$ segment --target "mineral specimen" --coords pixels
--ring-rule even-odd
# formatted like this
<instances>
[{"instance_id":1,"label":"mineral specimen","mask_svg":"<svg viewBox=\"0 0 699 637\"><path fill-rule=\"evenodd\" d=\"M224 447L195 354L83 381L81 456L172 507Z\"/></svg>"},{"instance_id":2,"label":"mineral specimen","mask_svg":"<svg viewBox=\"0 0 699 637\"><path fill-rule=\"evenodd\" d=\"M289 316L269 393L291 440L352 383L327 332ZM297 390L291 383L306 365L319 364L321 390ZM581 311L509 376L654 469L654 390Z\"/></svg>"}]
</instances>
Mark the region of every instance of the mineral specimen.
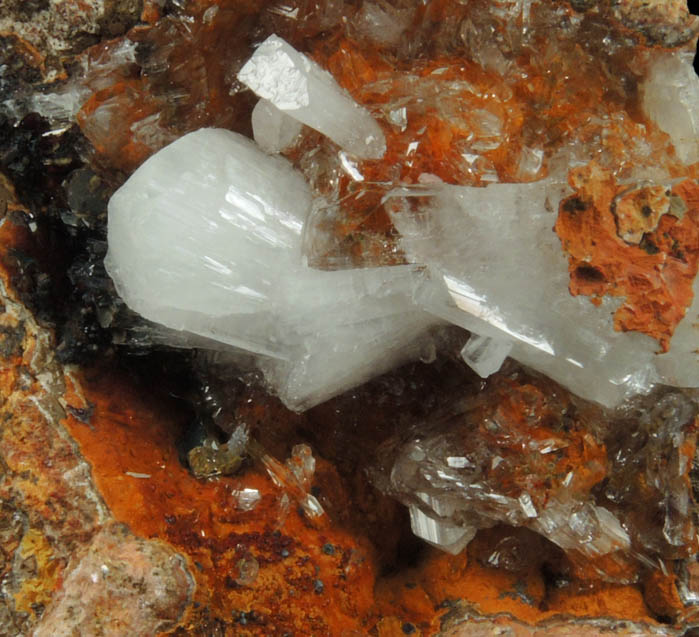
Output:
<instances>
[{"instance_id":1,"label":"mineral specimen","mask_svg":"<svg viewBox=\"0 0 699 637\"><path fill-rule=\"evenodd\" d=\"M584 555L586 568L597 568L597 576L610 580L634 579L627 562L632 558L649 564L659 556L670 560L697 550L692 519L688 478L695 442L696 406L680 393L670 393L658 401L626 406L626 412L603 425L601 414L534 379L528 380L515 373L508 380L496 379L476 399L460 400L442 407L429 422L421 423L412 440L405 441L405 434L386 444L381 466L390 467L388 476L379 476L379 483L409 505L413 532L438 547L457 554L482 529L500 523L531 528L564 549L575 562ZM651 530L650 518L663 520L662 528ZM611 554L606 562L597 559Z\"/></svg>"},{"instance_id":2,"label":"mineral specimen","mask_svg":"<svg viewBox=\"0 0 699 637\"><path fill-rule=\"evenodd\" d=\"M0 633L119 632L182 635L452 635L507 631L518 634L683 634L699 624L696 556L699 209L696 76L689 70L699 24L681 1L449 0L179 0L7 2L0 42L0 230L1 364ZM117 296L102 263L109 239L108 268L132 313Z\"/></svg>"},{"instance_id":3,"label":"mineral specimen","mask_svg":"<svg viewBox=\"0 0 699 637\"><path fill-rule=\"evenodd\" d=\"M309 289L292 281L315 281L331 293L323 303L326 321L312 325L307 315L282 322L287 333L297 333L305 351L290 365L260 364L273 388L293 408L304 409L416 355L393 357L381 353L376 344L383 338L386 353L400 351L440 318L463 327L476 337L491 339L487 366L480 372L486 377L508 355L556 379L579 395L611 407L659 382L691 387L699 371L699 362L684 341L694 340L690 305L694 292L699 251L696 182L689 167L695 155L698 81L679 52L644 61L641 104L647 118L669 133L677 155L664 147L665 165L648 167L639 147L628 149L639 165L614 167L635 123L615 123L629 114L616 106L599 113L580 130L569 132L569 146L556 142L545 154L546 138L522 146L509 181L532 183L493 184L484 188L443 184L440 175L458 183L501 181L481 160L499 148L511 148L520 133L506 130L500 106L509 98L525 108L511 92L521 81L514 62L496 65L498 90L491 99L461 77L450 59L425 75L378 79L361 93L390 134L386 138L376 120L338 87L331 75L274 34L263 42L237 76L263 98L252 113L256 140L269 152L285 151L306 173L308 188L297 173L294 186L285 187L296 227L293 250L279 259L269 256L230 260L218 248L199 241L194 230L206 215L193 215L185 240L190 247L174 251L196 262L209 258L217 271L208 279L209 265L201 268L202 278L182 260L159 268L173 293L183 272L189 283L177 291L185 300L155 293L177 308L183 301L210 326L194 326L151 312L140 312L151 319L259 353L290 360L292 344L278 333L280 322L269 315L293 317L296 309L270 309L285 294L303 305ZM352 206L378 206L390 215L404 259L426 270L421 277L369 268L313 275L297 251L313 266L328 233L312 210L329 210L342 218L341 181L335 170L354 181ZM446 98L463 108L476 97L498 111L472 108L459 157L449 174L443 162L437 174L426 173L419 140L410 141L390 176L375 159L418 134L408 124L428 115L423 103L439 98L445 122L455 121L444 112ZM344 276L356 281L381 276L393 303L379 314L389 316L398 340L389 341L390 328L378 326L375 304L367 315L340 322L326 308L348 303L360 312L372 294L330 298ZM316 148L299 160L307 135L289 116L315 128L343 148L323 161ZM120 197L147 181L161 181L160 174L143 172L158 165L158 155L137 172L111 204L116 218ZM217 301L219 288L257 293L257 313L251 314L250 298L236 307ZM243 163L271 176L271 160L249 146ZM341 354L348 370L333 374L331 364L312 369L325 353ZM272 186L245 180L245 171L237 171L244 191L261 198ZM217 174L216 188L225 190L234 175L208 170L197 179L203 190L211 175ZM243 221L251 235L268 233L265 217L252 215ZM222 153L214 162L223 166L234 153L212 141L206 151ZM172 156L195 155L179 143L162 152ZM291 280L281 279L267 268L272 261L291 274ZM535 29L519 46L530 48L542 23L534 21ZM601 135L613 137L605 154L599 155ZM634 262L623 272L614 262L621 257ZM671 337L679 324L678 348L671 349ZM118 286L128 301L130 295L123 276ZM202 189L196 204L206 206L207 196ZM322 171L309 174L307 158ZM344 330L350 322L369 331ZM279 280L273 299L267 284ZM599 106L585 103L583 111L599 111ZM369 347L344 346L350 339ZM385 193L377 205L372 190ZM583 95L562 98L579 104ZM573 19L567 41L578 27ZM424 172L412 172L416 160ZM155 223L155 215L137 212ZM391 85L390 108L384 105ZM465 160L471 168L460 174ZM584 214L593 201L594 213ZM158 250L145 249L155 259Z\"/></svg>"},{"instance_id":4,"label":"mineral specimen","mask_svg":"<svg viewBox=\"0 0 699 637\"><path fill-rule=\"evenodd\" d=\"M228 131L205 129L185 136L145 162L109 202L109 251L105 263L123 299L143 316L169 327L262 355L260 365L274 391L292 408L305 409L423 353L426 330L437 321L418 309L410 299L418 274L411 266L325 272L303 266L301 250L303 224L311 209L311 197L304 179L285 159L267 156L249 140Z\"/></svg>"},{"instance_id":5,"label":"mineral specimen","mask_svg":"<svg viewBox=\"0 0 699 637\"><path fill-rule=\"evenodd\" d=\"M330 74L305 56L294 50L291 46L276 35L272 35L259 46L255 53L238 74L239 79L267 102L267 109L274 107L303 123L323 133L347 151L361 158L381 158L385 151L385 140L381 128L368 112L355 103L349 96L345 95Z\"/></svg>"}]
</instances>

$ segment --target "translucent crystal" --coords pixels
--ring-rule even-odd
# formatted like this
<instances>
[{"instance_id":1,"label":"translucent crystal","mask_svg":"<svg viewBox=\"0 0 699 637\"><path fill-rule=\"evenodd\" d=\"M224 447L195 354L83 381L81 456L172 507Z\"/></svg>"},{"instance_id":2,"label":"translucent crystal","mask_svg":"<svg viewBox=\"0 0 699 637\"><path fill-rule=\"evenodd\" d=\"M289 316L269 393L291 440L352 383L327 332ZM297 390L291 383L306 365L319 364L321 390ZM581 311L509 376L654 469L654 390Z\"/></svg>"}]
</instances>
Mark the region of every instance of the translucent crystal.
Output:
<instances>
[{"instance_id":1,"label":"translucent crystal","mask_svg":"<svg viewBox=\"0 0 699 637\"><path fill-rule=\"evenodd\" d=\"M483 378L486 378L499 370L512 348L512 344L510 341L499 339L492 337L483 337L473 333L461 351L461 355L465 362L477 373Z\"/></svg>"},{"instance_id":2,"label":"translucent crystal","mask_svg":"<svg viewBox=\"0 0 699 637\"><path fill-rule=\"evenodd\" d=\"M302 473L309 468L307 462L305 467L299 466L292 455L291 462L286 465L281 463L269 454L255 441L250 443L249 450L251 456L262 464L273 482L285 491L280 498L280 509L281 517L285 518L288 512L289 498L294 498L311 519L322 517L325 513L323 507L318 501L307 489L310 485L310 477L308 473ZM313 460L310 449L304 445L300 445L297 454L301 453L304 457L303 461ZM299 474L290 468L288 464L299 470Z\"/></svg>"},{"instance_id":3,"label":"translucent crystal","mask_svg":"<svg viewBox=\"0 0 699 637\"><path fill-rule=\"evenodd\" d=\"M605 298L598 308L586 298L570 296L568 265L558 237L553 230L560 186L553 178L527 184L494 184L484 188L460 187L441 185L394 202L392 218L401 235L401 246L412 261L429 265L428 276L417 293L417 300L426 310L479 335L510 346L512 357L548 375L580 395L610 406L617 404L627 395L648 390L655 378L653 360L656 344L651 338L637 333L618 333L613 328L612 315L618 301ZM493 356L491 370L502 355ZM398 191L395 196L405 195L407 191Z\"/></svg>"},{"instance_id":4,"label":"translucent crystal","mask_svg":"<svg viewBox=\"0 0 699 637\"><path fill-rule=\"evenodd\" d=\"M315 470L315 458L313 457L311 448L305 444L297 444L292 449L291 456L287 461L287 466L291 472L295 475L298 481L307 489L311 484Z\"/></svg>"},{"instance_id":5,"label":"translucent crystal","mask_svg":"<svg viewBox=\"0 0 699 637\"><path fill-rule=\"evenodd\" d=\"M385 138L381 128L368 111L361 107L346 93L339 86L333 77L305 55L300 53L276 35L271 35L257 49L252 57L243 67L238 75L238 79L259 95L290 116L324 134L350 153L365 158L381 158L386 148Z\"/></svg>"},{"instance_id":6,"label":"translucent crystal","mask_svg":"<svg viewBox=\"0 0 699 637\"><path fill-rule=\"evenodd\" d=\"M252 124L254 138L259 147L269 153L278 153L290 146L301 131L302 124L279 109L266 99L260 99L253 110L252 115Z\"/></svg>"},{"instance_id":7,"label":"translucent crystal","mask_svg":"<svg viewBox=\"0 0 699 637\"><path fill-rule=\"evenodd\" d=\"M236 569L234 575L235 582L239 586L251 586L257 578L259 571L259 564L257 559L248 551L244 551L243 555L236 563Z\"/></svg>"},{"instance_id":8,"label":"translucent crystal","mask_svg":"<svg viewBox=\"0 0 699 637\"><path fill-rule=\"evenodd\" d=\"M685 606L699 606L699 562L691 561L688 563L681 565L680 576L677 582L678 592Z\"/></svg>"},{"instance_id":9,"label":"translucent crystal","mask_svg":"<svg viewBox=\"0 0 699 637\"><path fill-rule=\"evenodd\" d=\"M177 330L209 339L192 339L191 346L215 348L217 342L266 356L259 361L272 390L293 409L305 409L422 353L426 330L438 321L415 307L411 298L420 275L413 266L390 267L324 272L305 267L301 255L303 225L312 203L306 182L284 158L267 156L253 142L228 131L204 129L181 138L146 161L109 202L109 251L105 262L119 292L129 306L147 318ZM182 347L182 335L173 334L172 342Z\"/></svg>"},{"instance_id":10,"label":"translucent crystal","mask_svg":"<svg viewBox=\"0 0 699 637\"><path fill-rule=\"evenodd\" d=\"M589 557L595 557L619 550L627 550L631 547L628 533L624 530L616 516L606 509L589 503L581 504L572 500L563 500L553 499L530 526L565 550L577 550Z\"/></svg>"},{"instance_id":11,"label":"translucent crystal","mask_svg":"<svg viewBox=\"0 0 699 637\"><path fill-rule=\"evenodd\" d=\"M654 58L647 78L643 84L643 106L649 117L664 131L669 135L680 159L687 165L699 161L699 80L692 66L693 54L687 51L661 53Z\"/></svg>"},{"instance_id":12,"label":"translucent crystal","mask_svg":"<svg viewBox=\"0 0 699 637\"><path fill-rule=\"evenodd\" d=\"M694 426L698 406L682 392L674 391L662 394L639 398L624 406L621 412L624 419L611 429L605 442L614 463L604 493L607 500L605 507L615 512L633 510L640 501L644 503L642 507L628 516L637 542L645 552L657 552L674 560L695 551L692 545L696 538L692 512L694 508L690 475L693 466L696 437Z\"/></svg>"},{"instance_id":13,"label":"translucent crystal","mask_svg":"<svg viewBox=\"0 0 699 637\"><path fill-rule=\"evenodd\" d=\"M512 371L494 378L470 400L458 393L412 431L386 443L379 454L377 485L409 506L413 533L446 551L454 553L465 546L477 530L503 524L534 530L569 553L572 559L583 556L589 560L614 553L608 565L634 557L648 561L658 555L678 557L693 547L688 463L671 471L692 434L694 407L679 392L661 399L651 414L639 419L635 410L600 427L605 420L600 409L566 395L561 389ZM630 529L664 513L665 529L633 536ZM603 488L620 489L614 500L603 495ZM613 571L605 575L603 566L601 576L615 578ZM632 491L629 484L643 485ZM580 465L580 453L586 460ZM632 423L639 422L640 432Z\"/></svg>"},{"instance_id":14,"label":"translucent crystal","mask_svg":"<svg viewBox=\"0 0 699 637\"><path fill-rule=\"evenodd\" d=\"M468 444L471 462L457 467L445 453L465 450L452 446L458 435L437 433L418 442L409 443L400 452L391 472L391 488L409 506L413 533L447 552L457 553L464 548L480 528L487 528L499 522L531 528L566 550L575 550L590 557L630 548L630 538L615 515L603 507L595 506L587 494L577 494L564 484L549 496L545 506L538 507L529 493L524 492L513 498L495 476L513 470L509 462L527 462L523 457L518 460L512 458L489 469L484 469L480 456L485 452L483 440ZM537 473L537 480L545 477ZM541 501L544 494L536 494ZM454 427L453 422L446 430Z\"/></svg>"},{"instance_id":15,"label":"translucent crystal","mask_svg":"<svg viewBox=\"0 0 699 637\"><path fill-rule=\"evenodd\" d=\"M236 427L225 445L228 453L241 456L245 454L249 439L249 430L246 424L241 424Z\"/></svg>"},{"instance_id":16,"label":"translucent crystal","mask_svg":"<svg viewBox=\"0 0 699 637\"><path fill-rule=\"evenodd\" d=\"M415 8L396 8L387 3L372 1L363 2L361 9L354 18L353 23L359 34L381 45L388 46L395 46L399 44L404 34L409 28L415 13Z\"/></svg>"},{"instance_id":17,"label":"translucent crystal","mask_svg":"<svg viewBox=\"0 0 699 637\"><path fill-rule=\"evenodd\" d=\"M257 489L247 488L232 491L232 497L237 509L243 511L249 511L253 510L261 499L261 494Z\"/></svg>"}]
</instances>

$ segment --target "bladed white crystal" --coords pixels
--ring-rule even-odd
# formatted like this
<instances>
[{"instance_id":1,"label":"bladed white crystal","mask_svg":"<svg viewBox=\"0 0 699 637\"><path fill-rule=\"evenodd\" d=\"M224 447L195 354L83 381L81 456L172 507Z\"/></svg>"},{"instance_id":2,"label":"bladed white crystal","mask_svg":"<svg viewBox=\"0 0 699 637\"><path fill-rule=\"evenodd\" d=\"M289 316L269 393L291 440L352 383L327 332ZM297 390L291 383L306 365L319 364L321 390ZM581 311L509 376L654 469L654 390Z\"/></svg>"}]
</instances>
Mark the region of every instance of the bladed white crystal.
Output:
<instances>
[{"instance_id":1,"label":"bladed white crystal","mask_svg":"<svg viewBox=\"0 0 699 637\"><path fill-rule=\"evenodd\" d=\"M266 99L260 99L253 110L252 115L253 136L258 146L268 153L278 153L291 146L302 129L302 124L279 109Z\"/></svg>"},{"instance_id":2,"label":"bladed white crystal","mask_svg":"<svg viewBox=\"0 0 699 637\"><path fill-rule=\"evenodd\" d=\"M270 35L257 49L238 74L238 79L257 94L291 117L322 133L347 151L361 158L381 158L386 150L385 138L380 126L367 110L361 107L340 87L332 76L313 61L276 35Z\"/></svg>"},{"instance_id":3,"label":"bladed white crystal","mask_svg":"<svg viewBox=\"0 0 699 637\"><path fill-rule=\"evenodd\" d=\"M455 555L459 554L468 544L476 534L476 529L462 526L428 515L416 506L409 506L411 526L413 533L435 547Z\"/></svg>"},{"instance_id":4,"label":"bladed white crystal","mask_svg":"<svg viewBox=\"0 0 699 637\"><path fill-rule=\"evenodd\" d=\"M643 106L648 116L665 132L669 135L679 158L688 165L699 161L699 79L692 66L693 54L686 51L659 53L653 60L647 77L642 86Z\"/></svg>"},{"instance_id":5,"label":"bladed white crystal","mask_svg":"<svg viewBox=\"0 0 699 637\"><path fill-rule=\"evenodd\" d=\"M206 347L221 343L255 353L271 388L291 409L304 410L409 360L424 357L431 328L445 319L474 333L462 352L465 360L483 377L495 372L508 354L570 388L574 393L612 407L626 397L649 389L657 380L683 386L699 386L699 364L696 351L697 298L677 330L670 354L656 356L656 342L644 334L614 332L612 316L620 301L606 298L597 308L586 298L569 295L567 261L552 227L562 186L552 178L528 184L497 184L482 189L434 184L419 192L428 203L410 211L406 188L389 197L404 251L415 265L322 272L305 266L302 251L313 201L305 180L286 159L267 155L252 141L229 131L204 129L181 138L146 161L110 200L107 267L121 296L134 311L173 330L172 344Z\"/></svg>"},{"instance_id":6,"label":"bladed white crystal","mask_svg":"<svg viewBox=\"0 0 699 637\"><path fill-rule=\"evenodd\" d=\"M521 184L495 184L482 188L439 185L418 193L430 195L427 204L412 211L404 190L395 192L399 200L393 207L393 220L401 235L401 244L409 259L429 266L425 282L417 291L417 302L427 311L479 335L511 346L510 356L544 373L581 396L613 407L626 397L647 390L657 379L653 360L657 346L654 340L644 334L615 332L612 314L620 302L606 298L598 308L585 297L574 297L568 292L569 276L566 257L553 227L558 203L555 195L562 190L552 178L538 182ZM493 368L501 353L484 372Z\"/></svg>"},{"instance_id":7,"label":"bladed white crystal","mask_svg":"<svg viewBox=\"0 0 699 637\"><path fill-rule=\"evenodd\" d=\"M220 342L263 356L258 360L271 388L292 409L304 409L351 388L411 358L418 358L424 347L427 329L439 321L415 307L411 299L420 274L413 266L388 267L325 272L305 267L301 254L302 228L311 206L311 196L303 177L284 159L267 155L248 139L226 130L204 129L181 138L146 161L114 195L109 204L107 269L125 303L145 317L180 332L173 332L171 342L181 347L189 342L183 331L209 340L191 338L188 345L211 347Z\"/></svg>"}]
</instances>

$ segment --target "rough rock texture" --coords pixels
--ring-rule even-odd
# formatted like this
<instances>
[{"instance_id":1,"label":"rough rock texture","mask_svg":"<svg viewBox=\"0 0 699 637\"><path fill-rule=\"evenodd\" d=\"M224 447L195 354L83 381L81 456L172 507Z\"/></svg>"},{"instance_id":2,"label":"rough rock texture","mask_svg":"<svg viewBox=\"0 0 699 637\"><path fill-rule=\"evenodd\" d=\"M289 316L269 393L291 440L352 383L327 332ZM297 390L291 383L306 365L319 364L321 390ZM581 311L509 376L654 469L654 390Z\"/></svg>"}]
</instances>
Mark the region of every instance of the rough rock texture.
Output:
<instances>
[{"instance_id":1,"label":"rough rock texture","mask_svg":"<svg viewBox=\"0 0 699 637\"><path fill-rule=\"evenodd\" d=\"M59 589L66 595L84 599L85 590L71 588L79 573L71 570L84 548L92 543L96 560L110 533L121 540L128 538L121 530L103 531L113 518L94 482L92 469L80 452L76 442L64 426L67 413L86 422L92 412L71 369L63 367L56 358L54 340L51 331L42 326L17 297L11 285L22 279L13 252L31 249L31 239L5 217L0 232L2 238L0 286L3 307L1 332L2 372L0 450L2 466L0 523L2 548L2 595L0 599L1 635L29 635ZM151 634L146 622L128 623L132 608L113 607L111 596L100 597L91 579L89 589L96 595L92 603L81 609L83 630L94 631L108 612L117 635L119 622L132 627L130 634ZM157 601L162 592L152 586L141 589L140 602L158 607L155 626L165 619L176 620L182 611L167 593L165 603ZM163 549L132 537L131 546L164 566ZM62 621L43 625L43 634L72 634L71 623ZM21 212L12 192L8 192L7 214ZM178 589L183 600L188 596L188 575L182 569L180 577L186 583ZM169 560L180 560L173 551L166 551ZM128 559L129 566L137 567L137 560ZM120 547L128 551L128 543Z\"/></svg>"},{"instance_id":2,"label":"rough rock texture","mask_svg":"<svg viewBox=\"0 0 699 637\"><path fill-rule=\"evenodd\" d=\"M33 634L37 637L82 634L125 635L150 635L176 623L189 603L193 584L184 559L164 544L135 537L123 525L111 525L102 529L92 540L85 551L77 551L73 558L75 564L64 577L60 592L54 597Z\"/></svg>"},{"instance_id":3,"label":"rough rock texture","mask_svg":"<svg viewBox=\"0 0 699 637\"><path fill-rule=\"evenodd\" d=\"M143 0L1 0L0 5L0 33L10 33L19 38L29 46L40 61L44 77L50 81L63 72L62 63L71 54L77 53L104 38L122 35L140 19L143 8Z\"/></svg>"},{"instance_id":4,"label":"rough rock texture","mask_svg":"<svg viewBox=\"0 0 699 637\"><path fill-rule=\"evenodd\" d=\"M110 517L108 510L92 482L90 467L80 455L74 442L61 423L64 413L66 390L66 373L55 360L52 337L49 331L39 326L31 313L17 299L9 285L7 271L3 270L0 291L3 306L2 323L2 405L1 452L3 472L0 487L2 502L2 566L3 592L0 604L1 624L8 635L27 634L50 600L70 557L77 548L89 540ZM13 241L6 219L2 227L3 261ZM11 209L16 205L11 199L7 205Z\"/></svg>"}]
</instances>

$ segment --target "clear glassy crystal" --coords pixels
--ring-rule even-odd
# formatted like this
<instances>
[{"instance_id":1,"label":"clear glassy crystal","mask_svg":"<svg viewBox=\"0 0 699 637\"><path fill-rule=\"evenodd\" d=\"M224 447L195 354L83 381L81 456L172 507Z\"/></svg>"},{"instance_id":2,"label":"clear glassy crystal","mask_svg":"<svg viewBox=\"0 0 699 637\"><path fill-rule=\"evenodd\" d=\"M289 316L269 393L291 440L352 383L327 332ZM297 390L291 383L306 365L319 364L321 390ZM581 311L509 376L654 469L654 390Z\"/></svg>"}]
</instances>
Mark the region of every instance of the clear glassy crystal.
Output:
<instances>
[{"instance_id":1,"label":"clear glassy crystal","mask_svg":"<svg viewBox=\"0 0 699 637\"><path fill-rule=\"evenodd\" d=\"M363 158L380 158L386 150L386 142L381 128L368 111L359 105L340 87L332 76L308 57L297 51L281 38L272 34L257 49L251 58L240 71L238 78L258 95L267 100L281 111L327 136L348 152Z\"/></svg>"}]
</instances>

